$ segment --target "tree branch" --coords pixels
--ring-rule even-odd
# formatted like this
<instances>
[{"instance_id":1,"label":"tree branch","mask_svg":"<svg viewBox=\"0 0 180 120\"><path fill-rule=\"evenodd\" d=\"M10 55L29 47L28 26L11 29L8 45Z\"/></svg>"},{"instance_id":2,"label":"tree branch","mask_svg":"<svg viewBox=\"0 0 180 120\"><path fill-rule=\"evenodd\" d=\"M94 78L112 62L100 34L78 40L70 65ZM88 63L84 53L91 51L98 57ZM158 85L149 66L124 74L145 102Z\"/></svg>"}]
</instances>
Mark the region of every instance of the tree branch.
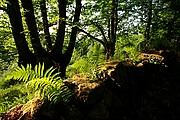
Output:
<instances>
[{"instance_id":1,"label":"tree branch","mask_svg":"<svg viewBox=\"0 0 180 120\"><path fill-rule=\"evenodd\" d=\"M82 29L78 28L78 30L84 33L89 37L99 42L104 46L105 46L105 43L101 40L93 36L89 33L85 31Z\"/></svg>"},{"instance_id":2,"label":"tree branch","mask_svg":"<svg viewBox=\"0 0 180 120\"><path fill-rule=\"evenodd\" d=\"M95 23L95 25L100 31L105 41L105 43L108 43L107 39L103 30L102 26L97 23Z\"/></svg>"},{"instance_id":3,"label":"tree branch","mask_svg":"<svg viewBox=\"0 0 180 120\"><path fill-rule=\"evenodd\" d=\"M93 23L91 24L85 24L83 25L90 26L88 25L93 25L99 29L103 37L104 41L100 40L101 39L96 38L85 31L79 28L79 32L80 31L84 33L90 37L101 43L101 44L105 44L103 45L108 44L108 42L107 37L106 37L104 32L103 27L96 22L90 21ZM100 41L101 41L102 42L100 42Z\"/></svg>"}]
</instances>

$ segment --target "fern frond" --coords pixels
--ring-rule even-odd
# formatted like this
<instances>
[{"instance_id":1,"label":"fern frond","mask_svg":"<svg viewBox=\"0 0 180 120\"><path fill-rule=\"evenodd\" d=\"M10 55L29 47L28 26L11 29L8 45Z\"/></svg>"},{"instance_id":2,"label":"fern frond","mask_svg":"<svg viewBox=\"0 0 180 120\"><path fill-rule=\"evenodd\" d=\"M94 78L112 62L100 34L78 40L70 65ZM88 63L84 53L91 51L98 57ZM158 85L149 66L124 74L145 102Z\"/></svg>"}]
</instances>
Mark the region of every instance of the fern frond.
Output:
<instances>
[{"instance_id":1,"label":"fern frond","mask_svg":"<svg viewBox=\"0 0 180 120\"><path fill-rule=\"evenodd\" d=\"M70 90L69 90L67 86L65 86L65 85L60 77L60 73L55 73L55 71L56 69L52 67L45 71L44 66L44 64L41 65L39 62L38 66L37 64L33 70L32 67L29 63L26 68L23 66L19 67L6 78L8 79L12 79L12 78L23 82L26 83L27 87L33 88L33 90L38 91L39 94L42 100L46 98L54 104L61 101L68 101L69 97L72 95Z\"/></svg>"},{"instance_id":2,"label":"fern frond","mask_svg":"<svg viewBox=\"0 0 180 120\"><path fill-rule=\"evenodd\" d=\"M34 69L35 75L39 77L38 74L38 65L36 65Z\"/></svg>"},{"instance_id":3,"label":"fern frond","mask_svg":"<svg viewBox=\"0 0 180 120\"><path fill-rule=\"evenodd\" d=\"M51 67L49 72L48 70L47 76L48 78L52 76L52 75L55 70L53 67L51 70Z\"/></svg>"},{"instance_id":4,"label":"fern frond","mask_svg":"<svg viewBox=\"0 0 180 120\"><path fill-rule=\"evenodd\" d=\"M41 66L40 62L39 64L35 66L34 71L37 79L38 78L43 77L44 71L44 62Z\"/></svg>"},{"instance_id":5,"label":"fern frond","mask_svg":"<svg viewBox=\"0 0 180 120\"><path fill-rule=\"evenodd\" d=\"M51 81L53 78L54 81L62 79L58 76L60 76L60 73L56 73L52 75L50 76L52 77L48 77Z\"/></svg>"},{"instance_id":6,"label":"fern frond","mask_svg":"<svg viewBox=\"0 0 180 120\"><path fill-rule=\"evenodd\" d=\"M34 73L32 69L32 66L28 64L26 68L24 66L18 67L16 68L14 72L13 72L8 75L7 76L5 80L8 80L13 79L26 82L27 81L31 78L32 79L33 79L31 75Z\"/></svg>"},{"instance_id":7,"label":"fern frond","mask_svg":"<svg viewBox=\"0 0 180 120\"><path fill-rule=\"evenodd\" d=\"M41 74L41 69L42 67L40 63L39 62L38 69L38 74L41 78L42 77ZM43 69L42 70L43 72ZM42 72L42 74L43 74L43 73Z\"/></svg>"},{"instance_id":8,"label":"fern frond","mask_svg":"<svg viewBox=\"0 0 180 120\"><path fill-rule=\"evenodd\" d=\"M28 87L32 87L36 90L38 90L41 97L43 99L47 97L47 99L53 103L54 104L58 102L55 100L62 101L67 101L72 94L71 93L67 86L65 86L61 79L57 81L51 80L44 78L40 78L42 79L35 79L28 82L27 85Z\"/></svg>"},{"instance_id":9,"label":"fern frond","mask_svg":"<svg viewBox=\"0 0 180 120\"><path fill-rule=\"evenodd\" d=\"M23 65L22 66L21 64L21 68L24 72L26 69ZM27 65L27 69L29 68L29 65Z\"/></svg>"},{"instance_id":10,"label":"fern frond","mask_svg":"<svg viewBox=\"0 0 180 120\"><path fill-rule=\"evenodd\" d=\"M45 76L44 75L44 71L45 69L44 66L44 62L41 67L41 77ZM40 62L39 65L40 67Z\"/></svg>"},{"instance_id":11,"label":"fern frond","mask_svg":"<svg viewBox=\"0 0 180 120\"><path fill-rule=\"evenodd\" d=\"M42 66L39 62L39 65L36 65L33 71L32 66L31 64L27 64L26 69L22 64L20 68L19 65L15 70L15 71L9 74L6 78L6 80L9 80L13 78L13 79L18 80L25 82L26 82L33 79L38 78L45 77L43 76L45 71L44 67L44 63ZM50 70L51 71L53 68Z\"/></svg>"},{"instance_id":12,"label":"fern frond","mask_svg":"<svg viewBox=\"0 0 180 120\"><path fill-rule=\"evenodd\" d=\"M52 67L50 68L49 69L45 71L44 77L48 77L48 73L53 69L55 68Z\"/></svg>"}]
</instances>

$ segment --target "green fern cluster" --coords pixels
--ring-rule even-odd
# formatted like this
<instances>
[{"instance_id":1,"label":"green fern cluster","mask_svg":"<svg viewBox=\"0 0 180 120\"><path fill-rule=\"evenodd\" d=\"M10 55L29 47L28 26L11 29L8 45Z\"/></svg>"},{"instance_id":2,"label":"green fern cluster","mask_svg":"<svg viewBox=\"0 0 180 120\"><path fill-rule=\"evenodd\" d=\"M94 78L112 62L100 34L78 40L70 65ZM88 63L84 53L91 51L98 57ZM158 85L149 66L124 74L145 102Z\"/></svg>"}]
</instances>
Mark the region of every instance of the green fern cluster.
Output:
<instances>
[{"instance_id":1,"label":"green fern cluster","mask_svg":"<svg viewBox=\"0 0 180 120\"><path fill-rule=\"evenodd\" d=\"M6 80L13 79L25 82L27 87L33 88L33 90L38 91L38 94L41 99L48 99L51 103L55 104L59 102L68 102L69 99L72 95L71 91L69 90L67 86L65 86L65 85L60 77L59 73L55 73L55 68L52 67L46 70L45 69L44 64L42 64L36 65L34 69L33 68L29 63L26 68L24 66L18 67L15 70L15 71L10 74L6 77Z\"/></svg>"}]
</instances>

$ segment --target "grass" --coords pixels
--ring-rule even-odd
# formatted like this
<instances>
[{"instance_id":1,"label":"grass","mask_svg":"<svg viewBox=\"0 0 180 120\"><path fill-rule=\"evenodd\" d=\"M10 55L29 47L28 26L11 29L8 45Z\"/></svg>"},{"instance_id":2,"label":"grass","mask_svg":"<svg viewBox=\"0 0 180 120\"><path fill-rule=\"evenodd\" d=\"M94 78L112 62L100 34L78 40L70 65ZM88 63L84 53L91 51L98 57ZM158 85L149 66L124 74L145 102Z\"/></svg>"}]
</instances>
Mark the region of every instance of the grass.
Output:
<instances>
[{"instance_id":1,"label":"grass","mask_svg":"<svg viewBox=\"0 0 180 120\"><path fill-rule=\"evenodd\" d=\"M15 84L17 85L12 85L8 87L10 88L3 88L3 86L1 86L0 91L0 113L6 112L6 111L15 106L19 104L23 104L27 102L28 101L33 98L34 94L35 93L30 93L28 89L25 86L24 88L24 84Z\"/></svg>"},{"instance_id":2,"label":"grass","mask_svg":"<svg viewBox=\"0 0 180 120\"><path fill-rule=\"evenodd\" d=\"M7 72L2 75L1 74L0 81L0 114L19 104L23 104L25 103L34 97L34 94L35 93L29 92L33 90L31 90L25 87L25 85L23 83L12 80L6 80L4 79L7 73Z\"/></svg>"}]
</instances>

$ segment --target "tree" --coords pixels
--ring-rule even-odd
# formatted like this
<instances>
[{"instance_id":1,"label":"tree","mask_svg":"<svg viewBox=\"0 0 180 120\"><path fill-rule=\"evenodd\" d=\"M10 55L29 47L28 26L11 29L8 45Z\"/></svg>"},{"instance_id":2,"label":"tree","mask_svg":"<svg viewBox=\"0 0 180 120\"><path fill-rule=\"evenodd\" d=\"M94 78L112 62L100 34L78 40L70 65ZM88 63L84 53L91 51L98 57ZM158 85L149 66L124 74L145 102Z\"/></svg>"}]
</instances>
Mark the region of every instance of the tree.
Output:
<instances>
[{"instance_id":1,"label":"tree","mask_svg":"<svg viewBox=\"0 0 180 120\"><path fill-rule=\"evenodd\" d=\"M81 27L79 30L84 33L85 33L85 35L100 43L104 48L104 50L106 55L106 59L110 59L114 54L115 48L115 44L119 37L123 37L124 35L133 34L138 34L140 30L138 24L134 25L134 22L137 22L139 14L135 14L136 12L134 8L136 7L136 3L131 1L119 0L99 0L95 1L91 0L87 0L85 5L83 7L82 16L83 22Z\"/></svg>"},{"instance_id":2,"label":"tree","mask_svg":"<svg viewBox=\"0 0 180 120\"><path fill-rule=\"evenodd\" d=\"M19 57L19 64L25 65L28 63L30 63L34 65L38 63L39 62L44 62L45 65L48 69L50 66L54 66L61 72L61 76L65 76L66 67L70 61L73 51L75 44L77 32L77 23L78 25L81 9L81 0L76 0L75 4L76 6L74 13L73 22L72 20L71 29L70 39L68 45L68 46L65 52L63 52L63 44L65 40L66 28L66 21L67 17L66 13L67 11L67 7L69 4L67 0L59 0L57 1L58 9L58 24L55 42L51 41L51 36L49 31L50 23L48 23L48 16L46 4L49 2L45 0L35 1L33 1L40 5L43 28L46 42L46 50L44 46L42 46L38 30L36 17L34 9L34 5L32 0L20 0L22 1L14 0L6 0L4 4L6 4L6 7L0 7L1 10L3 10L8 14L9 18L12 27L12 32L18 53ZM32 44L33 51L31 51L28 45L26 35L25 37L23 22L23 17L25 17L25 21L29 32L31 46ZM23 14L21 11L21 4L23 9Z\"/></svg>"},{"instance_id":3,"label":"tree","mask_svg":"<svg viewBox=\"0 0 180 120\"><path fill-rule=\"evenodd\" d=\"M150 37L150 33L152 22L152 3L153 1L152 0L148 0L147 5L148 9L147 10L147 23L145 33L145 37L146 41L149 41Z\"/></svg>"},{"instance_id":4,"label":"tree","mask_svg":"<svg viewBox=\"0 0 180 120\"><path fill-rule=\"evenodd\" d=\"M96 33L99 32L97 33L99 34L94 34L94 31L90 31L88 32L83 29L79 28L79 31L84 33L89 37L97 41L101 44L103 45L107 59L107 60L111 58L114 54L115 49L116 35L118 23L118 12L118 2L117 0L103 1L97 0L99 1L86 1L88 2L84 5L84 9L86 10L83 11L85 20L84 25L81 26L85 28L88 26L91 30L91 27L95 27L92 29L94 29ZM93 13L98 14L97 16L93 15ZM89 12L89 8L93 9ZM90 16L94 16L95 18L90 17ZM98 38L100 35L101 37L102 38ZM89 33L92 32L93 32L93 34ZM87 19L88 17L88 21ZM99 36L97 37L95 36Z\"/></svg>"}]
</instances>

